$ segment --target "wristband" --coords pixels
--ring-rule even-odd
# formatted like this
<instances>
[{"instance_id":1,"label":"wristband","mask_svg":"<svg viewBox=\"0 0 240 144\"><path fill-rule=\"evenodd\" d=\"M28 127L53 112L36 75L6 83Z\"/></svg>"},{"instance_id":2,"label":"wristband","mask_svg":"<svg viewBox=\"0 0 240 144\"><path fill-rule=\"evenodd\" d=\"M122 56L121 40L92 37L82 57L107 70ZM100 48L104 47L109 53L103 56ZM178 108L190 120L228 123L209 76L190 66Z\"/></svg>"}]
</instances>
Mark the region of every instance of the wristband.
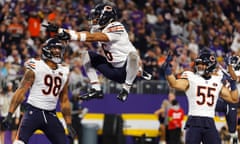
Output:
<instances>
[{"instance_id":1,"label":"wristband","mask_svg":"<svg viewBox=\"0 0 240 144\"><path fill-rule=\"evenodd\" d=\"M86 41L86 33L82 32L80 34L80 41Z\"/></svg>"},{"instance_id":2,"label":"wristband","mask_svg":"<svg viewBox=\"0 0 240 144\"><path fill-rule=\"evenodd\" d=\"M63 33L64 29L63 28L59 28L58 31L58 33Z\"/></svg>"},{"instance_id":3,"label":"wristband","mask_svg":"<svg viewBox=\"0 0 240 144\"><path fill-rule=\"evenodd\" d=\"M231 80L230 82L229 80L231 91L233 91L237 89L236 85L236 81L235 80Z\"/></svg>"},{"instance_id":4,"label":"wristband","mask_svg":"<svg viewBox=\"0 0 240 144\"><path fill-rule=\"evenodd\" d=\"M69 30L69 33L71 37L71 40L77 40L78 38L78 36L76 32L72 30Z\"/></svg>"},{"instance_id":5,"label":"wristband","mask_svg":"<svg viewBox=\"0 0 240 144\"><path fill-rule=\"evenodd\" d=\"M168 76L172 74L172 73L171 69L168 65L165 70L165 75Z\"/></svg>"}]
</instances>

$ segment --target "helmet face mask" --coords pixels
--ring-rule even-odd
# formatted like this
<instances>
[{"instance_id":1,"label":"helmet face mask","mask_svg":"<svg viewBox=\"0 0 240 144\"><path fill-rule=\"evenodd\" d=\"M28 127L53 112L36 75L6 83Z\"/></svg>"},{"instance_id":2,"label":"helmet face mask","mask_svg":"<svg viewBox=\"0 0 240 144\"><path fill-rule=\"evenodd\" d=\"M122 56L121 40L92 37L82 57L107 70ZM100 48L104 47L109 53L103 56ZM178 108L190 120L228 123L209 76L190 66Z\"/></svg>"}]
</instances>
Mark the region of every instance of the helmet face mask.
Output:
<instances>
[{"instance_id":1,"label":"helmet face mask","mask_svg":"<svg viewBox=\"0 0 240 144\"><path fill-rule=\"evenodd\" d=\"M49 60L57 64L61 63L63 59L63 54L64 56L65 49L62 43L56 38L51 38L47 40L44 45L42 49L42 58L45 60Z\"/></svg>"},{"instance_id":2,"label":"helmet face mask","mask_svg":"<svg viewBox=\"0 0 240 144\"><path fill-rule=\"evenodd\" d=\"M206 67L205 69L204 64L200 63L195 63L195 69L197 74L201 75L201 76L205 74L205 71Z\"/></svg>"},{"instance_id":3,"label":"helmet face mask","mask_svg":"<svg viewBox=\"0 0 240 144\"><path fill-rule=\"evenodd\" d=\"M97 10L94 8L93 10L92 8L88 17L89 24L90 26L95 25L99 24L98 23L101 12L98 10Z\"/></svg>"},{"instance_id":4,"label":"helmet face mask","mask_svg":"<svg viewBox=\"0 0 240 144\"><path fill-rule=\"evenodd\" d=\"M198 58L195 61L195 68L197 73L202 76L204 75L208 75L214 71L216 67L217 61L216 63L216 59L214 55L209 53L204 53L200 54Z\"/></svg>"},{"instance_id":5,"label":"helmet face mask","mask_svg":"<svg viewBox=\"0 0 240 144\"><path fill-rule=\"evenodd\" d=\"M97 25L97 24L101 26L102 27L106 26L109 23L116 20L117 18L117 13L116 9L112 6L108 4L99 4L95 6L96 7L92 9L88 18L90 26L91 25Z\"/></svg>"}]
</instances>

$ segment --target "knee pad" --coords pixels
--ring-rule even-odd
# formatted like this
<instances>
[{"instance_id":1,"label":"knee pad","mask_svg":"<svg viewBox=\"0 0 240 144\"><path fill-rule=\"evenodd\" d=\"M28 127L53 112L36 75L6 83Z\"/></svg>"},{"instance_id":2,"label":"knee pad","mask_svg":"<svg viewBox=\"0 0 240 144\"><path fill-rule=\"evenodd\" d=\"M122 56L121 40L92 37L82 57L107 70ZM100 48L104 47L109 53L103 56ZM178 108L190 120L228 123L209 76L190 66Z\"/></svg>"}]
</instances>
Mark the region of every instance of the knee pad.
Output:
<instances>
[{"instance_id":1,"label":"knee pad","mask_svg":"<svg viewBox=\"0 0 240 144\"><path fill-rule=\"evenodd\" d=\"M138 52L133 51L128 54L128 58L132 61L132 60L136 61L134 60L138 60Z\"/></svg>"},{"instance_id":2,"label":"knee pad","mask_svg":"<svg viewBox=\"0 0 240 144\"><path fill-rule=\"evenodd\" d=\"M16 140L12 143L15 144L26 144L22 141L20 140Z\"/></svg>"},{"instance_id":3,"label":"knee pad","mask_svg":"<svg viewBox=\"0 0 240 144\"><path fill-rule=\"evenodd\" d=\"M127 65L127 69L129 67L133 67L138 69L139 65L139 61L140 59L138 55L138 52L133 51L128 54Z\"/></svg>"}]
</instances>

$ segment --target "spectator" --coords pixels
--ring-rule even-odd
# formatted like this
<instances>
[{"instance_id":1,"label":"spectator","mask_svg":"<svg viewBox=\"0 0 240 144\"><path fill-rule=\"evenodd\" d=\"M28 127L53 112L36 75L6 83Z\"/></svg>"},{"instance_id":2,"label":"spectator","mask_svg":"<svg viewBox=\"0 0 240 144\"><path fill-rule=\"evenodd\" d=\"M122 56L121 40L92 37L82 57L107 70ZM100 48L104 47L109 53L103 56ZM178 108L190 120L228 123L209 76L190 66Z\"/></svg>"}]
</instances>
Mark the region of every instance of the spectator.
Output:
<instances>
[{"instance_id":1,"label":"spectator","mask_svg":"<svg viewBox=\"0 0 240 144\"><path fill-rule=\"evenodd\" d=\"M13 96L13 91L14 91L13 87L13 83L8 81L5 87L3 87L3 91L0 96L0 106L1 122L7 116L9 107ZM1 138L1 144L5 144L5 132L8 130L11 131L11 137L10 141L13 142L15 138L17 133L17 129L20 121L20 107L19 105L13 115L13 120L10 127L7 129L5 127L1 126L0 136Z\"/></svg>"},{"instance_id":2,"label":"spectator","mask_svg":"<svg viewBox=\"0 0 240 144\"><path fill-rule=\"evenodd\" d=\"M10 32L11 40L14 41L15 43L19 43L21 39L24 35L24 27L20 22L18 18L18 17L15 16L15 18L14 16L11 22L7 29L8 29L9 34Z\"/></svg>"},{"instance_id":3,"label":"spectator","mask_svg":"<svg viewBox=\"0 0 240 144\"><path fill-rule=\"evenodd\" d=\"M83 75L82 70L82 65L81 58L79 57L75 57L73 60L72 64L72 68L69 76L69 83L70 91L74 92L72 93L77 93L72 91L75 91L79 92L82 91L83 89L86 90L87 88L87 86L88 78Z\"/></svg>"},{"instance_id":4,"label":"spectator","mask_svg":"<svg viewBox=\"0 0 240 144\"><path fill-rule=\"evenodd\" d=\"M7 25L3 23L0 23L0 48L5 49L7 49L9 46L10 41L9 40L10 35L8 31L7 30Z\"/></svg>"},{"instance_id":5,"label":"spectator","mask_svg":"<svg viewBox=\"0 0 240 144\"><path fill-rule=\"evenodd\" d=\"M88 109L83 107L82 104L82 100L80 100L76 97L78 97L80 93L72 93L72 98L70 99L71 103L72 111L72 125L75 130L77 134L77 138L78 144L81 144L82 142L82 135L83 131L82 130L82 126L81 121L82 119L88 111ZM71 142L70 140L70 144L74 144L74 138Z\"/></svg>"},{"instance_id":6,"label":"spectator","mask_svg":"<svg viewBox=\"0 0 240 144\"><path fill-rule=\"evenodd\" d=\"M239 55L240 51L240 22L238 22L234 25L236 25L236 31L234 32L234 36L233 41L230 47L233 52L237 55Z\"/></svg>"},{"instance_id":7,"label":"spectator","mask_svg":"<svg viewBox=\"0 0 240 144\"><path fill-rule=\"evenodd\" d=\"M28 30L30 33L31 38L35 39L36 38L40 36L41 20L36 11L32 11L31 13L30 11L30 16L28 20Z\"/></svg>"},{"instance_id":8,"label":"spectator","mask_svg":"<svg viewBox=\"0 0 240 144\"><path fill-rule=\"evenodd\" d=\"M175 93L171 91L170 91L168 95L168 99L163 100L163 101L160 108L155 111L154 114L158 116L159 118L160 123L160 127L159 129L161 134L160 139L160 144L166 144L166 142L168 139L168 111L171 106L171 102L176 99Z\"/></svg>"},{"instance_id":9,"label":"spectator","mask_svg":"<svg viewBox=\"0 0 240 144\"><path fill-rule=\"evenodd\" d=\"M148 1L145 5L145 8L144 8L146 16L146 19L149 24L155 24L157 21L157 17L154 12L154 10L150 3Z\"/></svg>"},{"instance_id":10,"label":"spectator","mask_svg":"<svg viewBox=\"0 0 240 144\"><path fill-rule=\"evenodd\" d=\"M48 22L53 23L55 23L59 25L62 25L62 21L64 17L63 18L62 12L62 8L60 7L55 7L55 9L54 7L52 11L48 16Z\"/></svg>"},{"instance_id":11,"label":"spectator","mask_svg":"<svg viewBox=\"0 0 240 144\"><path fill-rule=\"evenodd\" d=\"M158 74L158 68L156 56L153 50L148 50L144 57L142 58L142 62L144 70L149 73L152 74L154 80L155 78L155 80L159 79Z\"/></svg>"},{"instance_id":12,"label":"spectator","mask_svg":"<svg viewBox=\"0 0 240 144\"><path fill-rule=\"evenodd\" d=\"M153 26L153 30L156 34L156 37L159 38L162 36L160 35L166 34L167 38L171 37L170 36L170 28L169 24L164 18L163 14L158 14L157 17L157 21Z\"/></svg>"},{"instance_id":13,"label":"spectator","mask_svg":"<svg viewBox=\"0 0 240 144\"><path fill-rule=\"evenodd\" d=\"M5 62L1 60L0 63L0 75L1 79L7 78L8 74L7 67L6 69Z\"/></svg>"},{"instance_id":14,"label":"spectator","mask_svg":"<svg viewBox=\"0 0 240 144\"><path fill-rule=\"evenodd\" d=\"M168 111L168 135L167 144L181 144L182 125L182 123L184 116L184 111L180 106L177 100L172 100L170 109Z\"/></svg>"},{"instance_id":15,"label":"spectator","mask_svg":"<svg viewBox=\"0 0 240 144\"><path fill-rule=\"evenodd\" d=\"M187 46L190 53L190 57L192 61L193 60L198 56L199 52L199 47L194 37L192 37L191 36L190 41L188 44L188 46Z\"/></svg>"}]
</instances>

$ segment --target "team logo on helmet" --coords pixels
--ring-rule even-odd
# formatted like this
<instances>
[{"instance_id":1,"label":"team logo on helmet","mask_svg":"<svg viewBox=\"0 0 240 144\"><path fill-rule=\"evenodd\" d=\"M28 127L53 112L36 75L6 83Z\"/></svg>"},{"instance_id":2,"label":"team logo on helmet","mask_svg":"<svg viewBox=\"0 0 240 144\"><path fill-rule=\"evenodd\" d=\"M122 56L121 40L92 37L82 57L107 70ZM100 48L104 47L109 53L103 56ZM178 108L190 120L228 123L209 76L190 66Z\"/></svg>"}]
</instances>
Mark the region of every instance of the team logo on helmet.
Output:
<instances>
[{"instance_id":1,"label":"team logo on helmet","mask_svg":"<svg viewBox=\"0 0 240 144\"><path fill-rule=\"evenodd\" d=\"M55 63L61 63L63 59L64 51L65 53L65 48L58 38L52 38L48 39L43 45L42 50L42 57L43 59L47 59L53 61ZM54 49L59 49L59 51L54 51Z\"/></svg>"},{"instance_id":2,"label":"team logo on helmet","mask_svg":"<svg viewBox=\"0 0 240 144\"><path fill-rule=\"evenodd\" d=\"M96 7L92 9L90 13L88 18L91 24L94 25L98 24L99 25L102 27L106 26L107 24L116 20L117 18L117 12L114 6L112 6L109 4L99 4L95 6Z\"/></svg>"},{"instance_id":3,"label":"team logo on helmet","mask_svg":"<svg viewBox=\"0 0 240 144\"><path fill-rule=\"evenodd\" d=\"M197 59L195 61L195 68L198 73L201 73L201 75L206 74L208 74L214 71L216 67L217 62L216 59L215 55L214 54L203 52L205 53L201 53ZM206 67L204 71L200 72L197 67L198 64L202 64L207 66Z\"/></svg>"}]
</instances>

